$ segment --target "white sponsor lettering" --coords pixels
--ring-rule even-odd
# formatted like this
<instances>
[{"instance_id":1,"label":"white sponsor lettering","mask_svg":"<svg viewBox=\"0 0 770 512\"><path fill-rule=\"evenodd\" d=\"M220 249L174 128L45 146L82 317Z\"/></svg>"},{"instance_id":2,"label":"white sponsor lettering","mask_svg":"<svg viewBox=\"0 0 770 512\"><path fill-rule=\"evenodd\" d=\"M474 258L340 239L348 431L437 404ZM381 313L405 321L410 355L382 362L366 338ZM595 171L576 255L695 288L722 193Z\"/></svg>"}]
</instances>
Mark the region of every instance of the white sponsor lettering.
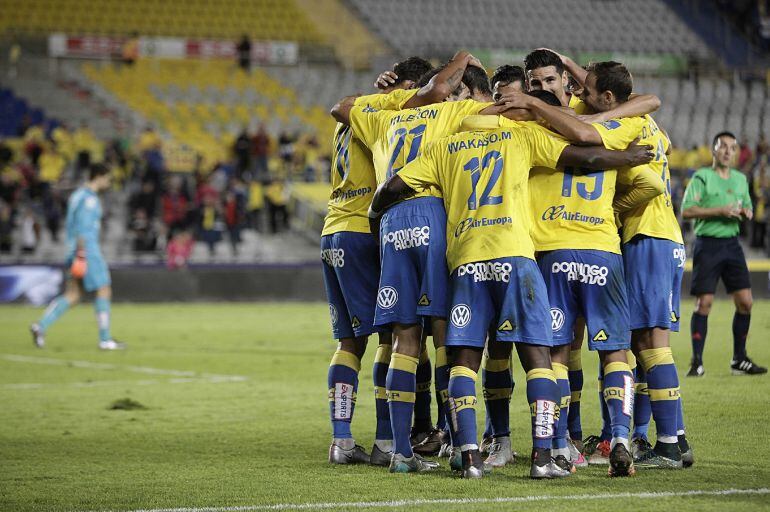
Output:
<instances>
[{"instance_id":1,"label":"white sponsor lettering","mask_svg":"<svg viewBox=\"0 0 770 512\"><path fill-rule=\"evenodd\" d=\"M429 226L422 226L398 230L385 233L382 238L383 247L389 243L393 244L395 250L400 250L428 245L430 240L430 230Z\"/></svg>"},{"instance_id":2,"label":"white sponsor lettering","mask_svg":"<svg viewBox=\"0 0 770 512\"><path fill-rule=\"evenodd\" d=\"M604 266L595 265L576 262L554 262L552 266L552 274L566 273L569 281L578 281L587 284L603 286L607 283L608 268Z\"/></svg>"},{"instance_id":3,"label":"white sponsor lettering","mask_svg":"<svg viewBox=\"0 0 770 512\"><path fill-rule=\"evenodd\" d=\"M474 282L485 281L509 282L512 269L511 263L489 262L478 262L461 265L458 269L458 276L469 275L473 276Z\"/></svg>"},{"instance_id":4,"label":"white sponsor lettering","mask_svg":"<svg viewBox=\"0 0 770 512\"><path fill-rule=\"evenodd\" d=\"M334 408L334 420L350 420L352 417L352 410L355 399L352 385L344 383L335 383Z\"/></svg>"},{"instance_id":5,"label":"white sponsor lettering","mask_svg":"<svg viewBox=\"0 0 770 512\"><path fill-rule=\"evenodd\" d=\"M684 267L686 260L686 253L684 247L678 247L673 249L673 257L675 260L679 260L678 268Z\"/></svg>"},{"instance_id":6,"label":"white sponsor lettering","mask_svg":"<svg viewBox=\"0 0 770 512\"><path fill-rule=\"evenodd\" d=\"M345 257L344 249L323 249L321 252L321 257L324 262L333 267L344 267L344 255Z\"/></svg>"},{"instance_id":7,"label":"white sponsor lettering","mask_svg":"<svg viewBox=\"0 0 770 512\"><path fill-rule=\"evenodd\" d=\"M557 407L555 402L546 400L536 400L534 407L534 414L535 418L533 427L535 437L543 439L552 438L554 434L554 429L556 410Z\"/></svg>"},{"instance_id":8,"label":"white sponsor lettering","mask_svg":"<svg viewBox=\"0 0 770 512\"><path fill-rule=\"evenodd\" d=\"M623 402L623 413L628 416L633 416L634 400L634 381L632 377L627 375L623 375L624 383L623 387L624 391Z\"/></svg>"}]
</instances>

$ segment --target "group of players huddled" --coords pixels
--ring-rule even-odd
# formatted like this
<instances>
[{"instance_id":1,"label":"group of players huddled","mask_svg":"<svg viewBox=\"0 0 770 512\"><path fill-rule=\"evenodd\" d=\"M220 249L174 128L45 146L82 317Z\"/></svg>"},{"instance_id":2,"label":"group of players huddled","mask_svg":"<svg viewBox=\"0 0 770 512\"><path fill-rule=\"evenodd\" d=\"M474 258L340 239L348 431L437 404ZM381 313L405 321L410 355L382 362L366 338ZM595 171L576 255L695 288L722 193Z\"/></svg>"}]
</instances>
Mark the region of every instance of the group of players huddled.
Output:
<instances>
[{"instance_id":1,"label":"group of players huddled","mask_svg":"<svg viewBox=\"0 0 770 512\"><path fill-rule=\"evenodd\" d=\"M671 202L667 135L649 115L660 106L656 96L633 94L631 73L619 62L598 62L583 68L553 51L538 48L525 57L524 68L506 64L490 78L477 58L464 51L436 70L422 58L411 57L378 77L378 94L343 98L331 111L337 122L331 173L332 193L320 244L334 339L340 340L327 375L333 439L328 455L330 463L372 463L400 473L429 471L439 465L422 456L448 456L450 467L464 478L476 478L514 461L509 424L509 405L514 385L510 365L513 346L526 374L526 394L531 414L531 478L562 478L591 463L609 465L609 476L630 476L639 468L683 468L694 463L685 435L677 372L669 344L669 332L679 328L679 294L685 259L682 235ZM377 428L371 454L356 444L351 433L361 361L370 334L380 336L373 367ZM583 383L581 348L586 331L588 348L599 355L603 433L581 441L580 399ZM480 445L476 425L476 383L480 370L488 425ZM438 424L431 423L431 365L425 342L433 339ZM658 433L654 448L646 439L651 415Z\"/></svg>"}]
</instances>

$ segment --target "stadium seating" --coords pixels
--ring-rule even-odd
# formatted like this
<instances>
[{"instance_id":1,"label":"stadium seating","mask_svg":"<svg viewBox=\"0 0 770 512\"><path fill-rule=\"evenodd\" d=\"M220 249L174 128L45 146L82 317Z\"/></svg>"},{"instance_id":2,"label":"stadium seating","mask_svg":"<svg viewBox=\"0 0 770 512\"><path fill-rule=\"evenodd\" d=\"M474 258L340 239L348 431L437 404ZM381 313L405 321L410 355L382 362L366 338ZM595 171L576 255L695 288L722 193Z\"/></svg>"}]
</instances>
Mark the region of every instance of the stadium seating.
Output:
<instances>
[{"instance_id":1,"label":"stadium seating","mask_svg":"<svg viewBox=\"0 0 770 512\"><path fill-rule=\"evenodd\" d=\"M145 36L177 36L197 38L222 38L235 39L246 33L255 39L276 40L292 40L307 43L321 43L322 38L315 29L313 24L291 0L233 0L212 2L201 0L1 0L0 5L3 15L0 19L0 31L12 29L16 32L37 35L46 35L51 32L65 32L79 34L123 36L135 31Z\"/></svg>"},{"instance_id":2,"label":"stadium seating","mask_svg":"<svg viewBox=\"0 0 770 512\"><path fill-rule=\"evenodd\" d=\"M285 130L317 133L322 140L330 140L334 125L326 105L299 102L295 91L276 80L259 68L247 75L229 61L215 61L172 60L148 61L142 60L132 67L116 67L85 64L83 70L85 75L111 92L131 108L136 110L181 144L186 144L202 154L207 162L223 161L228 157L235 135L244 127L255 121L264 122L273 133Z\"/></svg>"},{"instance_id":3,"label":"stadium seating","mask_svg":"<svg viewBox=\"0 0 770 512\"><path fill-rule=\"evenodd\" d=\"M613 51L691 54L702 57L710 55L708 48L692 31L687 28L667 6L658 0L640 2L633 0L620 0L600 2L589 0L575 0L566 3L558 0L491 0L470 2L463 0L392 0L385 2L378 0L348 0L361 17L366 20L376 33L401 54L446 54L460 47L479 48L514 48L523 49L546 46L567 50L586 49L597 51Z\"/></svg>"},{"instance_id":4,"label":"stadium seating","mask_svg":"<svg viewBox=\"0 0 770 512\"><path fill-rule=\"evenodd\" d=\"M25 100L14 95L12 91L8 89L0 89L0 136L5 137L17 137L16 130L26 116L31 124L39 124L44 122L45 118L43 111L39 109L31 107Z\"/></svg>"}]
</instances>

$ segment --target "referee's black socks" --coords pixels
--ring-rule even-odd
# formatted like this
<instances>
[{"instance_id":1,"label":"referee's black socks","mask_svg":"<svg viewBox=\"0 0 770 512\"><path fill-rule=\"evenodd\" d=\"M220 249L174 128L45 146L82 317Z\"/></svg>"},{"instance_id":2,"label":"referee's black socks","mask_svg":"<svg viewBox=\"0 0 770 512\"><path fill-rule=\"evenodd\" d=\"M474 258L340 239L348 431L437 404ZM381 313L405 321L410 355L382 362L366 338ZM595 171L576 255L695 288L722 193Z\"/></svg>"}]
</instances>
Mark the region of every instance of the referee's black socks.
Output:
<instances>
[{"instance_id":1,"label":"referee's black socks","mask_svg":"<svg viewBox=\"0 0 770 512\"><path fill-rule=\"evenodd\" d=\"M702 364L703 358L702 359L708 328L708 316L693 312L691 319L691 336L693 356L693 363ZM733 330L735 333L735 322L734 320ZM744 338L744 347L745 345L745 336Z\"/></svg>"},{"instance_id":2,"label":"referee's black socks","mask_svg":"<svg viewBox=\"0 0 770 512\"><path fill-rule=\"evenodd\" d=\"M736 311L733 318L732 328L734 353L733 354L733 360L740 361L746 358L746 340L749 330L751 315L749 314L743 314Z\"/></svg>"}]
</instances>

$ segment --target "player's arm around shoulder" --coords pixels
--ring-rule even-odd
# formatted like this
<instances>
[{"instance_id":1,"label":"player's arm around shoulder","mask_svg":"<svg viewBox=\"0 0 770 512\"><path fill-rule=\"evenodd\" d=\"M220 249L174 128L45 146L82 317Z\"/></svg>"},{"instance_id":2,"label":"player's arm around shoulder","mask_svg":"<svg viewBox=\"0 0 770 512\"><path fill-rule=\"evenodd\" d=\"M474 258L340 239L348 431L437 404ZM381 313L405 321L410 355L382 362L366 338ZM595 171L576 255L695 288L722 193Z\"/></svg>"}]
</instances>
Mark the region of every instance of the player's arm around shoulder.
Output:
<instances>
[{"instance_id":1,"label":"player's arm around shoulder","mask_svg":"<svg viewBox=\"0 0 770 512\"><path fill-rule=\"evenodd\" d=\"M648 166L644 165L631 168L626 168L619 170L619 173L628 175L624 181L627 185L623 193L616 193L613 203L613 207L618 213L622 213L631 210L648 202L658 196L664 193L665 189L665 185L658 175Z\"/></svg>"}]
</instances>

